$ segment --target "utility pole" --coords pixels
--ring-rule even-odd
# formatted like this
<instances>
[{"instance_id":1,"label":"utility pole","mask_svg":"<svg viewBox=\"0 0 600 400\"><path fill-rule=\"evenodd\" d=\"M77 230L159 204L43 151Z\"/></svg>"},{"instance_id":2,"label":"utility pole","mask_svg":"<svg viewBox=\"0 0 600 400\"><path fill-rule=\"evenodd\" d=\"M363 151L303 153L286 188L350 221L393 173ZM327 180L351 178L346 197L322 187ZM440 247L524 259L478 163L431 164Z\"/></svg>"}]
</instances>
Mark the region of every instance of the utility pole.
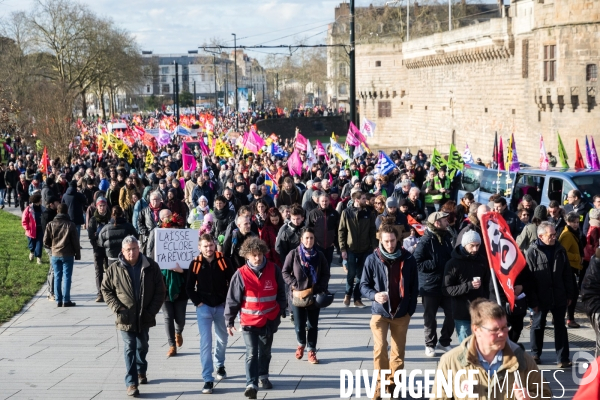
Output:
<instances>
[{"instance_id":1,"label":"utility pole","mask_svg":"<svg viewBox=\"0 0 600 400\"><path fill-rule=\"evenodd\" d=\"M237 38L235 33L231 33L234 37L234 64L235 72L234 76L235 82L235 104L236 110L235 108L236 118L236 130L239 130L239 121L238 108L239 110L238 103L238 90L237 69L237 41L236 43Z\"/></svg>"},{"instance_id":2,"label":"utility pole","mask_svg":"<svg viewBox=\"0 0 600 400\"><path fill-rule=\"evenodd\" d=\"M262 109L264 112L265 106L265 84L263 80L262 89Z\"/></svg>"},{"instance_id":3,"label":"utility pole","mask_svg":"<svg viewBox=\"0 0 600 400\"><path fill-rule=\"evenodd\" d=\"M218 110L218 100L217 85L217 81L216 62L216 57L214 53L213 55L213 67L214 77L215 97L215 110Z\"/></svg>"},{"instance_id":4,"label":"utility pole","mask_svg":"<svg viewBox=\"0 0 600 400\"><path fill-rule=\"evenodd\" d=\"M174 61L175 69L175 108L176 112L175 117L176 115L176 122L178 126L179 124L180 117L179 100L179 89L178 76L179 78L178 71L178 63Z\"/></svg>"},{"instance_id":5,"label":"utility pole","mask_svg":"<svg viewBox=\"0 0 600 400\"><path fill-rule=\"evenodd\" d=\"M349 112L350 122L356 123L356 109L355 66L355 0L350 0L350 50L349 54L350 62L350 81Z\"/></svg>"},{"instance_id":6,"label":"utility pole","mask_svg":"<svg viewBox=\"0 0 600 400\"><path fill-rule=\"evenodd\" d=\"M224 98L224 103L225 109L227 108L228 104L228 64L228 60L226 60L225 65L226 72L225 77L225 88L224 93L225 91Z\"/></svg>"},{"instance_id":7,"label":"utility pole","mask_svg":"<svg viewBox=\"0 0 600 400\"><path fill-rule=\"evenodd\" d=\"M277 106L279 106L279 77L277 72L276 74L276 92Z\"/></svg>"},{"instance_id":8,"label":"utility pole","mask_svg":"<svg viewBox=\"0 0 600 400\"><path fill-rule=\"evenodd\" d=\"M452 29L452 10L451 5L452 7L451 0L448 0L448 4L449 20L449 31L453 30Z\"/></svg>"},{"instance_id":9,"label":"utility pole","mask_svg":"<svg viewBox=\"0 0 600 400\"><path fill-rule=\"evenodd\" d=\"M193 83L194 101L194 114L196 117L197 113L197 107L196 102L197 104L196 97L196 82L194 79Z\"/></svg>"}]
</instances>

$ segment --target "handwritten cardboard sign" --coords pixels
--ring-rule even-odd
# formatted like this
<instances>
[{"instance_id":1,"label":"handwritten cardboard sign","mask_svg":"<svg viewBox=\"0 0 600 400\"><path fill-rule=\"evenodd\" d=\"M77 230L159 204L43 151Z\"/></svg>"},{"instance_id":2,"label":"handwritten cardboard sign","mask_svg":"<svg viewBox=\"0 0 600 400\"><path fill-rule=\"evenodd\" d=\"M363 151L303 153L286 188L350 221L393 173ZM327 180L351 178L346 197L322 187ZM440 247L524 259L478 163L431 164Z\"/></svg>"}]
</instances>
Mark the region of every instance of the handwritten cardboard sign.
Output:
<instances>
[{"instance_id":1,"label":"handwritten cardboard sign","mask_svg":"<svg viewBox=\"0 0 600 400\"><path fill-rule=\"evenodd\" d=\"M175 268L177 263L182 269L187 269L190 263L195 257L199 255L198 244L199 240L198 231L193 229L172 229L156 228L154 231L155 236L154 259L159 265L161 269L171 269Z\"/></svg>"}]
</instances>

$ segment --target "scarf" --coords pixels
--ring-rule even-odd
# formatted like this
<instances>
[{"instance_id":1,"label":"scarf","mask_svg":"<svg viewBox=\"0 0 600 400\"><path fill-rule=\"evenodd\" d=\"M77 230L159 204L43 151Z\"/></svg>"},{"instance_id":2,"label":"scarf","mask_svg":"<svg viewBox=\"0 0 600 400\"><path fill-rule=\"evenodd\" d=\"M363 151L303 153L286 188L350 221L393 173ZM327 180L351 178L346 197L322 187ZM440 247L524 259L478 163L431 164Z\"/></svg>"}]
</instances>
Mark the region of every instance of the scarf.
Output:
<instances>
[{"instance_id":1,"label":"scarf","mask_svg":"<svg viewBox=\"0 0 600 400\"><path fill-rule=\"evenodd\" d=\"M249 260L246 260L246 262L249 268L253 270L256 274L258 274L263 270L266 265L267 261L266 257L263 257L263 259L260 265L256 266L252 264Z\"/></svg>"},{"instance_id":2,"label":"scarf","mask_svg":"<svg viewBox=\"0 0 600 400\"><path fill-rule=\"evenodd\" d=\"M436 228L435 225L431 224L432 223L427 222L427 227L434 235L437 238L440 243L443 243L443 238L448 232L447 230L441 229Z\"/></svg>"},{"instance_id":3,"label":"scarf","mask_svg":"<svg viewBox=\"0 0 600 400\"><path fill-rule=\"evenodd\" d=\"M197 209L200 213L201 211L203 215L205 215L210 212L210 209L208 205L204 207L202 207L199 205L198 204Z\"/></svg>"},{"instance_id":4,"label":"scarf","mask_svg":"<svg viewBox=\"0 0 600 400\"><path fill-rule=\"evenodd\" d=\"M155 208L150 205L149 206L153 218L155 223L157 223L159 220L159 213L161 210L162 203L160 207Z\"/></svg>"},{"instance_id":5,"label":"scarf","mask_svg":"<svg viewBox=\"0 0 600 400\"><path fill-rule=\"evenodd\" d=\"M227 207L227 206L220 210L216 208L213 211L214 214L216 219L220 220L224 220L227 216L230 210Z\"/></svg>"},{"instance_id":6,"label":"scarf","mask_svg":"<svg viewBox=\"0 0 600 400\"><path fill-rule=\"evenodd\" d=\"M314 248L308 249L301 243L298 247L298 251L301 259L301 265L303 266L303 270L307 277L311 278L313 287L317 280L317 269L315 268L315 264L317 261L317 257L318 253Z\"/></svg>"},{"instance_id":7,"label":"scarf","mask_svg":"<svg viewBox=\"0 0 600 400\"><path fill-rule=\"evenodd\" d=\"M94 217L99 224L107 224L111 218L111 215L107 212L103 215L99 214L98 210L95 210L94 213Z\"/></svg>"},{"instance_id":8,"label":"scarf","mask_svg":"<svg viewBox=\"0 0 600 400\"><path fill-rule=\"evenodd\" d=\"M383 263L392 267L395 262L402 254L401 247L398 248L395 253L387 253L383 247L380 242L379 247L374 251ZM399 288L400 298L403 299L404 297L404 279L402 271L403 265L403 261L399 262L400 271L400 275Z\"/></svg>"},{"instance_id":9,"label":"scarf","mask_svg":"<svg viewBox=\"0 0 600 400\"><path fill-rule=\"evenodd\" d=\"M383 246L381 242L380 242L379 246L379 250L381 254L381 255L391 262L395 261L398 258L402 255L402 252L401 247L397 247L397 250L393 253L388 253Z\"/></svg>"},{"instance_id":10,"label":"scarf","mask_svg":"<svg viewBox=\"0 0 600 400\"><path fill-rule=\"evenodd\" d=\"M185 283L185 278L183 273L179 273L171 270L162 269L161 271L164 278L167 290L168 298L171 302L175 301L179 297L181 286Z\"/></svg>"}]
</instances>

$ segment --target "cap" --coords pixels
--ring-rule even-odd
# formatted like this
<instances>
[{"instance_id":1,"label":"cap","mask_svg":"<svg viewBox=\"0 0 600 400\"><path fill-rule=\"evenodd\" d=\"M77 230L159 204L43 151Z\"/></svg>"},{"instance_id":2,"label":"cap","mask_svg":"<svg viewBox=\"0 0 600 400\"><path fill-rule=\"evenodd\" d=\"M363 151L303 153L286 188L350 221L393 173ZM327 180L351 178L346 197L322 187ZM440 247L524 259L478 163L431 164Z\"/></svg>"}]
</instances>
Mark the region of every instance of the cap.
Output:
<instances>
[{"instance_id":1,"label":"cap","mask_svg":"<svg viewBox=\"0 0 600 400\"><path fill-rule=\"evenodd\" d=\"M137 170L132 168L130 171L130 175L133 174L137 174Z\"/></svg>"},{"instance_id":2,"label":"cap","mask_svg":"<svg viewBox=\"0 0 600 400\"><path fill-rule=\"evenodd\" d=\"M104 197L101 196L97 198L96 203L96 204L103 203L107 203L107 199Z\"/></svg>"},{"instance_id":3,"label":"cap","mask_svg":"<svg viewBox=\"0 0 600 400\"><path fill-rule=\"evenodd\" d=\"M323 180L321 178L317 177L313 179L313 184L319 183Z\"/></svg>"},{"instance_id":4,"label":"cap","mask_svg":"<svg viewBox=\"0 0 600 400\"><path fill-rule=\"evenodd\" d=\"M481 238L479 234L474 230L470 230L465 233L462 237L461 244L464 248L465 247L469 244L476 243L480 244L481 242Z\"/></svg>"},{"instance_id":5,"label":"cap","mask_svg":"<svg viewBox=\"0 0 600 400\"><path fill-rule=\"evenodd\" d=\"M330 194L339 194L339 191L337 187L332 187L330 190Z\"/></svg>"},{"instance_id":6,"label":"cap","mask_svg":"<svg viewBox=\"0 0 600 400\"><path fill-rule=\"evenodd\" d=\"M391 208L397 208L398 206L398 201L397 199L393 197L389 197L386 201L386 207Z\"/></svg>"},{"instance_id":7,"label":"cap","mask_svg":"<svg viewBox=\"0 0 600 400\"><path fill-rule=\"evenodd\" d=\"M448 217L449 214L445 212L435 212L431 214L430 214L427 220L429 223L433 224L437 221L444 218Z\"/></svg>"}]
</instances>

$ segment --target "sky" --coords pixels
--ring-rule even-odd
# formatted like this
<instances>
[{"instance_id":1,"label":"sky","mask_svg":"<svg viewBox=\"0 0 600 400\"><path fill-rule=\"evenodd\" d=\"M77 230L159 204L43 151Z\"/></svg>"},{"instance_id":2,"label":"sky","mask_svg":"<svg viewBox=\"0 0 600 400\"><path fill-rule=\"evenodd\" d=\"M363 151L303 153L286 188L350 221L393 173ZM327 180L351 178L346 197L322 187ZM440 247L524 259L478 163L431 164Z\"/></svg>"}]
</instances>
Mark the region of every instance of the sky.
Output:
<instances>
[{"instance_id":1,"label":"sky","mask_svg":"<svg viewBox=\"0 0 600 400\"><path fill-rule=\"evenodd\" d=\"M137 40L142 50L152 51L156 54L170 54L185 53L189 50L195 50L201 45L214 37L222 38L233 46L233 37L230 33L236 33L238 38L237 43L243 45L264 45L294 44L297 40L308 37L308 44L325 43L327 24L334 21L334 9L342 0L186 0L80 0L98 15L112 18L116 24L127 29ZM35 0L0 0L0 18L13 11L33 9ZM356 0L356 7L369 5L373 0ZM260 59L263 53L247 51L249 55ZM382 1L375 0L376 5ZM281 53L286 51L274 50Z\"/></svg>"}]
</instances>

